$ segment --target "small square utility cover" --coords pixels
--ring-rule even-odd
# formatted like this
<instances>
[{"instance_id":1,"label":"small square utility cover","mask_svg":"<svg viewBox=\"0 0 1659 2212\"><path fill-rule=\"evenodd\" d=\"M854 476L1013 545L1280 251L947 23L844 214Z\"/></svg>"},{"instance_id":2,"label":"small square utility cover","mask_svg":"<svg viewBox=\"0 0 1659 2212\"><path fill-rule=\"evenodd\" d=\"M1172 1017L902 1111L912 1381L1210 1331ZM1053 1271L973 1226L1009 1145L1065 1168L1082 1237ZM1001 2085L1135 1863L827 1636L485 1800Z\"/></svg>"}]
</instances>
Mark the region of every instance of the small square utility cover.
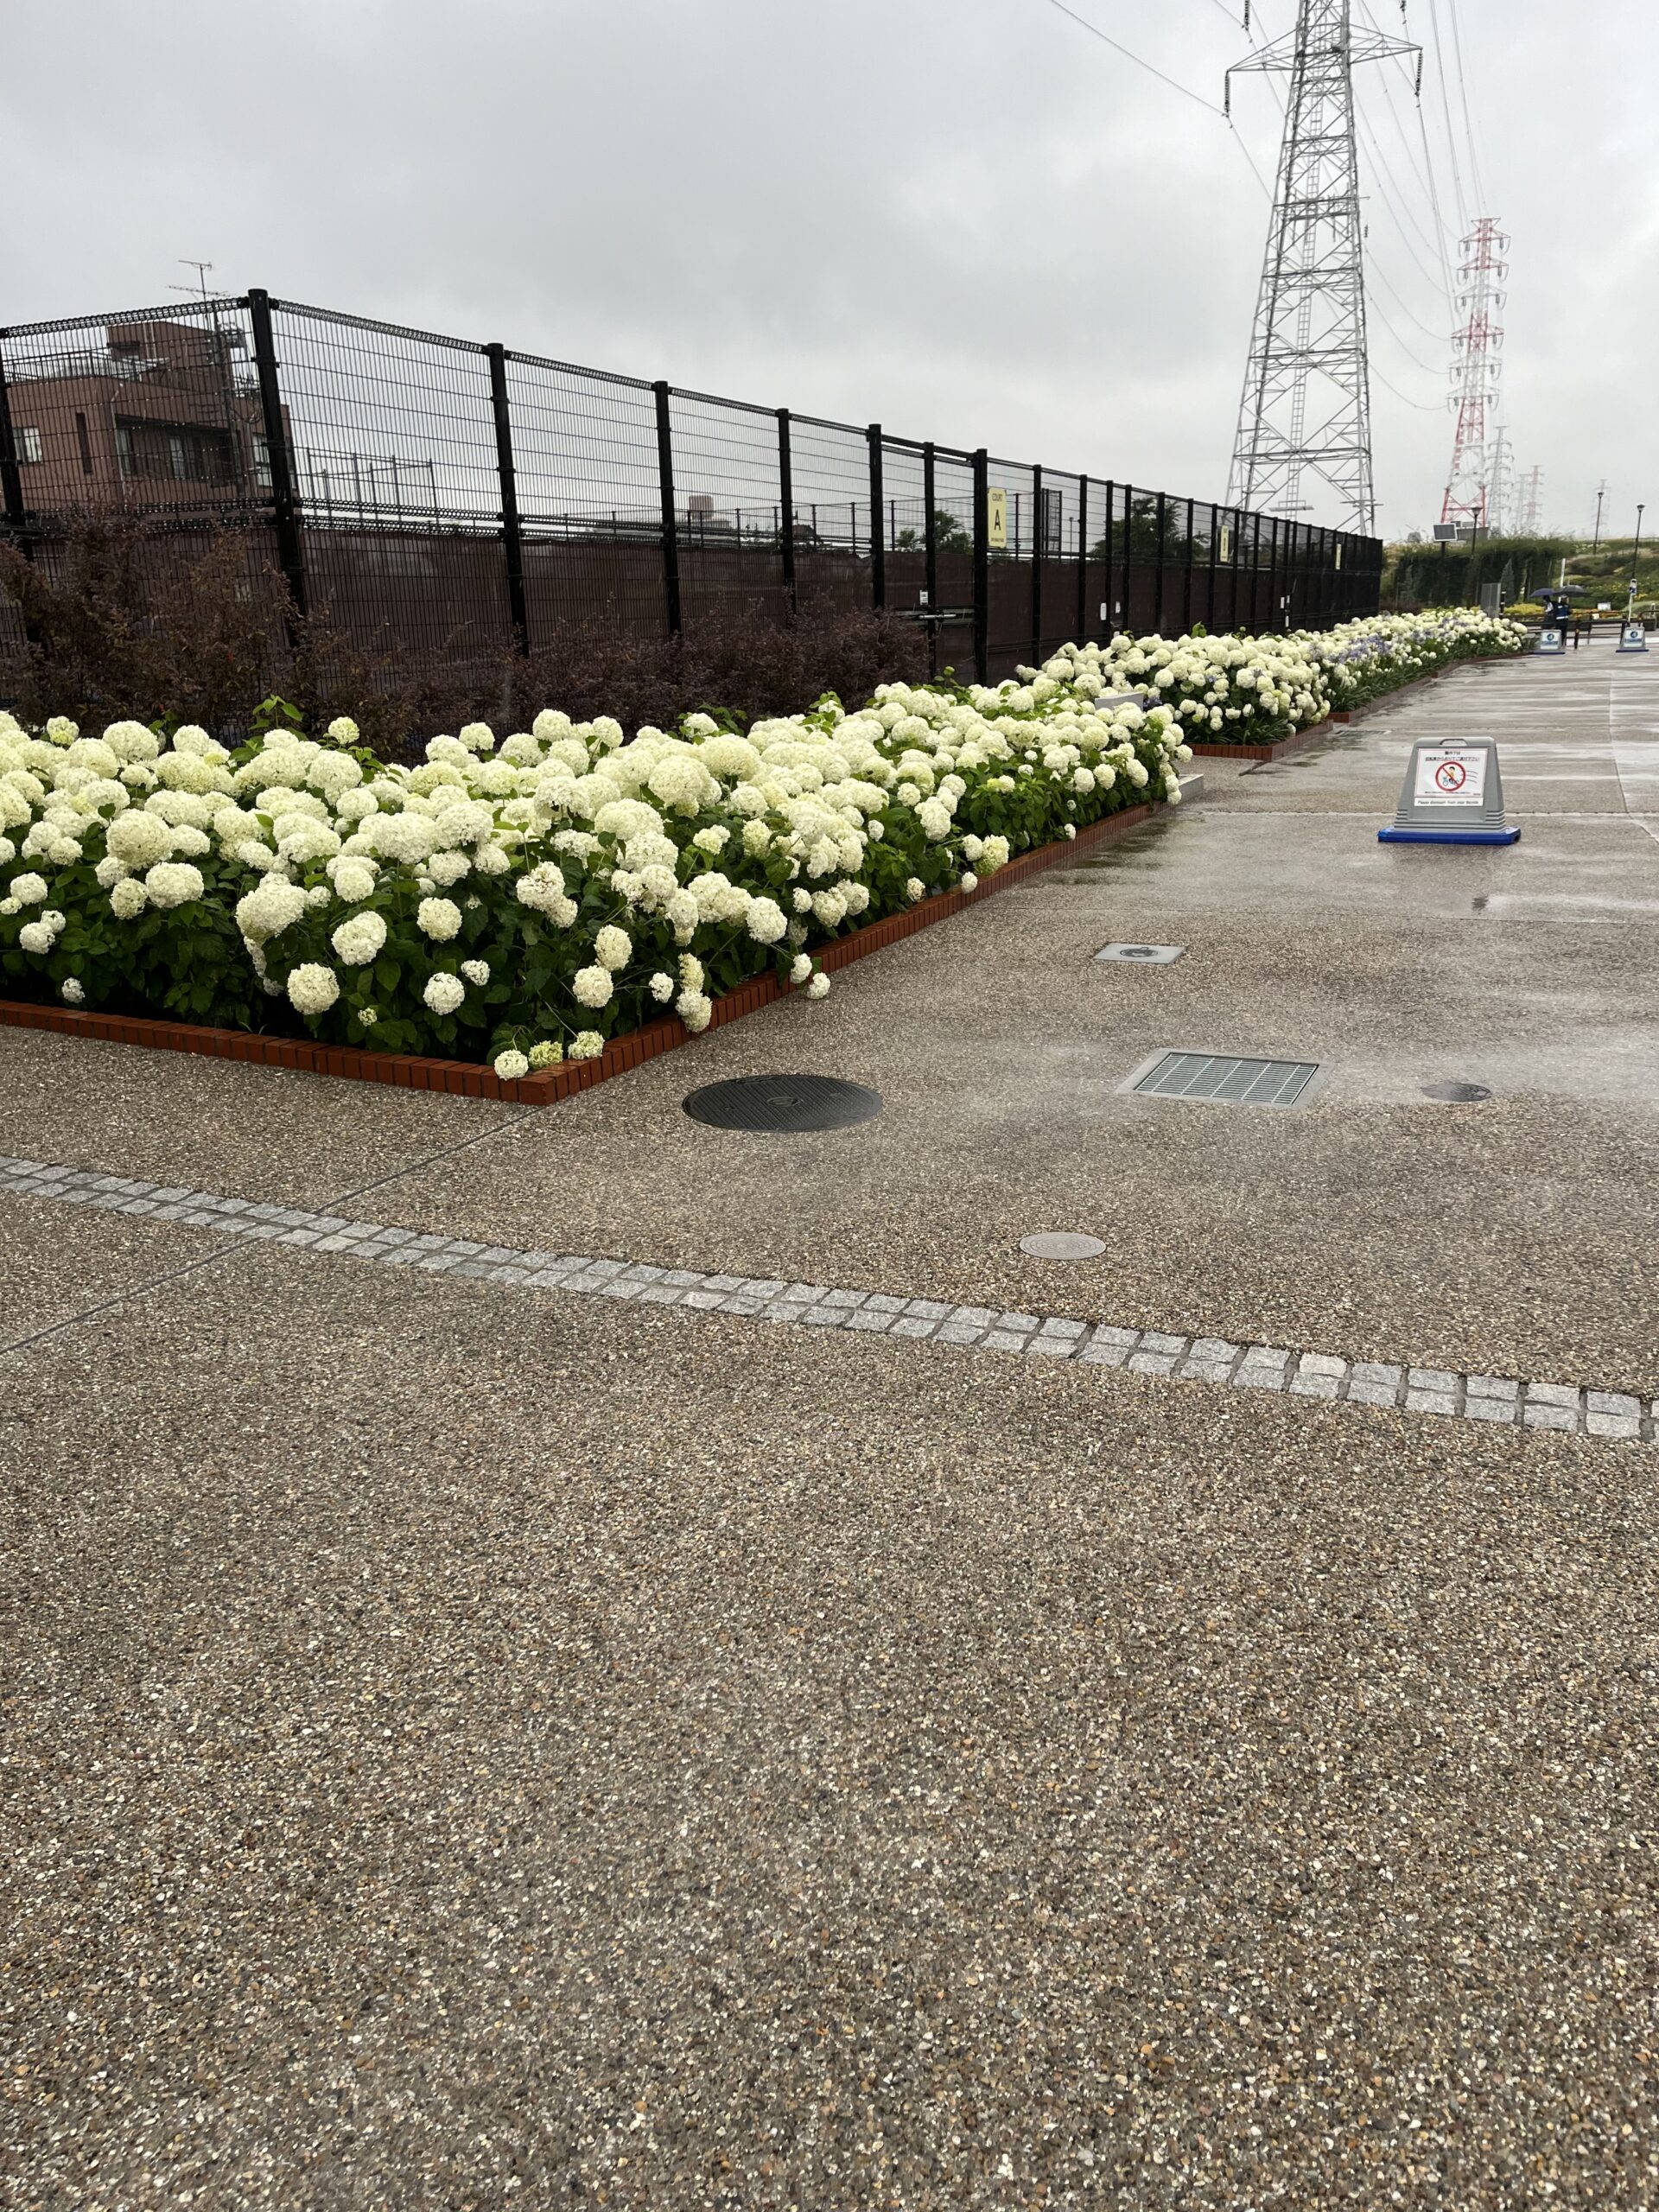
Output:
<instances>
[{"instance_id":1,"label":"small square utility cover","mask_svg":"<svg viewBox=\"0 0 1659 2212\"><path fill-rule=\"evenodd\" d=\"M1096 960L1130 962L1144 964L1169 964L1181 957L1185 948L1177 945L1136 943L1114 943L1103 947L1094 957Z\"/></svg>"}]
</instances>

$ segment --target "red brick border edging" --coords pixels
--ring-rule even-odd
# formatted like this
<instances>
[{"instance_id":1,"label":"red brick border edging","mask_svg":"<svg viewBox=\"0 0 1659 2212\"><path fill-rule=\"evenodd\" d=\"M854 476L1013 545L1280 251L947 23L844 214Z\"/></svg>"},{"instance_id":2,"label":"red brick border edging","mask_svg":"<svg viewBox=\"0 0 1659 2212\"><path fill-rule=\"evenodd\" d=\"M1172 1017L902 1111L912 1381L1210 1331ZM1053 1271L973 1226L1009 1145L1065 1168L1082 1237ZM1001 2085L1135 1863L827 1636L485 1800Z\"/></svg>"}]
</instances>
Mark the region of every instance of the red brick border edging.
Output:
<instances>
[{"instance_id":1,"label":"red brick border edging","mask_svg":"<svg viewBox=\"0 0 1659 2212\"><path fill-rule=\"evenodd\" d=\"M546 1106L599 1084L690 1041L690 1034L676 1015L611 1040L595 1060L568 1060L516 1081L499 1080L488 1065L423 1056L380 1053L361 1048L146 1018L81 1012L62 1006L0 1001L0 1024L454 1095ZM1017 856L970 893L944 892L820 947L817 957L826 970L836 970L945 918L1013 883L1142 825L1158 810L1154 802L1144 802L1112 814L1079 831L1076 840L1061 840ZM788 995L791 988L768 972L715 999L709 1027L721 1027Z\"/></svg>"}]
</instances>

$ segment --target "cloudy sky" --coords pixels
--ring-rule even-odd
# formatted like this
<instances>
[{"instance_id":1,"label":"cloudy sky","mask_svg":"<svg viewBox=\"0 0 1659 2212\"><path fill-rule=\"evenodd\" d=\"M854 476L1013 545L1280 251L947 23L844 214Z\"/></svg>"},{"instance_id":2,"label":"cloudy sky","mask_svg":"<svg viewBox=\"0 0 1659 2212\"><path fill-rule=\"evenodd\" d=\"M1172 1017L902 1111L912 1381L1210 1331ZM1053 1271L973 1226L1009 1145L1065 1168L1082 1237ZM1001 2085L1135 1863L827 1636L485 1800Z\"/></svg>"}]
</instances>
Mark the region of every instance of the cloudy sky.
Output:
<instances>
[{"instance_id":1,"label":"cloudy sky","mask_svg":"<svg viewBox=\"0 0 1659 2212\"><path fill-rule=\"evenodd\" d=\"M1234 0L1067 0L1077 14L1176 81L1166 84L1041 0L10 0L0 108L16 199L0 251L0 314L7 323L162 302L185 255L211 260L215 286L272 293L753 400L1204 497L1223 497L1268 209L1249 163L1272 180L1281 113L1262 78L1236 86L1236 137L1214 111L1225 67L1248 52ZM1618 10L1583 27L1530 0L1410 0L1409 35L1429 46L1428 107L1445 228L1455 238L1459 208L1498 215L1513 235L1503 411L1521 469L1541 466L1546 524L1586 529L1605 475L1610 526L1628 533L1637 499L1659 499L1659 424L1645 368L1659 315L1659 175L1651 161L1659 43L1621 39ZM1364 73L1362 138L1371 264L1379 526L1393 536L1436 518L1452 435L1444 404L1449 319L1414 110L1397 67ZM1479 172L1476 184L1451 55L1455 4ZM1453 179L1433 58L1439 17L1459 175ZM1259 0L1258 27L1287 29L1294 0ZM1369 0L1377 22L1398 29L1395 0Z\"/></svg>"}]
</instances>

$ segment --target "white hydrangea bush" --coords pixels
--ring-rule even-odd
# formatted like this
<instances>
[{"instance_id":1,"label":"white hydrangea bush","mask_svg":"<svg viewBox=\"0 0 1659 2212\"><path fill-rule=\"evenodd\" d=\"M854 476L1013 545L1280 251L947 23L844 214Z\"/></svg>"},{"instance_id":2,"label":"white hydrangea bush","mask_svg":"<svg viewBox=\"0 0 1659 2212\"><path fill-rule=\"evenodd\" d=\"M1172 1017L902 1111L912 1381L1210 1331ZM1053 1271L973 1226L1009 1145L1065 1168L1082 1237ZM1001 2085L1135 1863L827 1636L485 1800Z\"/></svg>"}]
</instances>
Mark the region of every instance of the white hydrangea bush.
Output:
<instances>
[{"instance_id":1,"label":"white hydrangea bush","mask_svg":"<svg viewBox=\"0 0 1659 2212\"><path fill-rule=\"evenodd\" d=\"M232 751L193 725L166 737L129 720L88 736L61 716L35 734L0 711L0 988L10 996L493 1062L504 1077L601 1052L606 1039L673 1012L694 1032L708 1027L717 996L766 969L817 997L829 989L811 949L941 890L975 887L1012 857L1143 800L1176 802L1190 740L1224 732L1242 741L1319 720L1335 697L1357 697L1459 654L1514 649L1481 617L1389 618L1311 637L1130 639L1074 647L996 687L887 684L853 713L829 697L809 713L734 728L709 715L688 715L675 733L545 712L500 743L483 723L432 739L416 768L377 761L342 717L317 741L282 728Z\"/></svg>"},{"instance_id":2,"label":"white hydrangea bush","mask_svg":"<svg viewBox=\"0 0 1659 2212\"><path fill-rule=\"evenodd\" d=\"M1121 634L1106 645L1067 646L1039 669L1022 669L1016 702L1040 709L1056 686L1084 696L1134 694L1147 704L1166 706L1187 741L1257 745L1274 742L1458 660L1514 654L1527 649L1528 634L1521 625L1466 607L1421 613L1370 617L1325 631L1252 638L1196 632L1173 639Z\"/></svg>"},{"instance_id":3,"label":"white hydrangea bush","mask_svg":"<svg viewBox=\"0 0 1659 2212\"><path fill-rule=\"evenodd\" d=\"M193 726L166 740L130 721L86 737L62 717L36 735L0 715L0 972L9 995L491 1061L506 1074L601 1051L606 1039L673 1011L695 1032L709 1026L716 996L767 969L818 997L829 988L810 949L931 893L978 883L1018 852L1173 785L1179 741L1171 715L1136 704L1104 715L1080 700L1020 706L1014 684L983 689L887 687L850 715L836 701L739 730L698 714L673 733L545 713L500 743L482 723L432 740L414 769L374 760L343 719L319 742L283 728L233 751Z\"/></svg>"}]
</instances>

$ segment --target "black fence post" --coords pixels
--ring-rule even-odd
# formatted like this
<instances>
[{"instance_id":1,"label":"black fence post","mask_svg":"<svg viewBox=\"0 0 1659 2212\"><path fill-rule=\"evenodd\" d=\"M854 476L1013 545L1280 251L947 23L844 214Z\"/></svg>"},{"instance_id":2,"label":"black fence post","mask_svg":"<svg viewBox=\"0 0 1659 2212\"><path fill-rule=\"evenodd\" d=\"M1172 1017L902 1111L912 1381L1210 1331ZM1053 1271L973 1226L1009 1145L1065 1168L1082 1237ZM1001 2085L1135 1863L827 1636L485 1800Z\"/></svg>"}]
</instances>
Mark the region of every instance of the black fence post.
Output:
<instances>
[{"instance_id":1,"label":"black fence post","mask_svg":"<svg viewBox=\"0 0 1659 2212\"><path fill-rule=\"evenodd\" d=\"M501 499L502 535L510 617L515 653L527 655L529 644L520 518L517 499L504 345L493 341L484 347L489 365L491 396Z\"/></svg>"},{"instance_id":2,"label":"black fence post","mask_svg":"<svg viewBox=\"0 0 1659 2212\"><path fill-rule=\"evenodd\" d=\"M1033 637L1033 663L1040 664L1043 656L1042 563L1044 522L1043 473L1040 464L1032 468L1033 531L1031 588L1031 616Z\"/></svg>"},{"instance_id":3,"label":"black fence post","mask_svg":"<svg viewBox=\"0 0 1659 2212\"><path fill-rule=\"evenodd\" d=\"M982 684L988 683L989 589L988 549L988 456L987 448L978 448L972 454L973 486L973 536L974 643L976 679Z\"/></svg>"},{"instance_id":4,"label":"black fence post","mask_svg":"<svg viewBox=\"0 0 1659 2212\"><path fill-rule=\"evenodd\" d=\"M781 523L780 553L784 588L791 614L798 611L798 595L796 577L792 474L792 451L790 410L782 407L777 410L779 444L779 467Z\"/></svg>"},{"instance_id":5,"label":"black fence post","mask_svg":"<svg viewBox=\"0 0 1659 2212\"><path fill-rule=\"evenodd\" d=\"M1165 606L1165 579L1166 542L1166 496L1160 492L1156 498L1154 524L1156 564L1153 632L1159 636L1162 635Z\"/></svg>"},{"instance_id":6,"label":"black fence post","mask_svg":"<svg viewBox=\"0 0 1659 2212\"><path fill-rule=\"evenodd\" d=\"M671 635L677 635L682 630L681 588L670 407L670 387L665 380L658 380L652 385L655 399L658 454L663 560L667 628Z\"/></svg>"},{"instance_id":7,"label":"black fence post","mask_svg":"<svg viewBox=\"0 0 1659 2212\"><path fill-rule=\"evenodd\" d=\"M1241 530L1245 523L1249 523L1250 539L1250 597L1249 617L1251 635L1260 634L1261 626L1259 599L1260 595L1261 518L1258 512L1241 515Z\"/></svg>"},{"instance_id":8,"label":"black fence post","mask_svg":"<svg viewBox=\"0 0 1659 2212\"><path fill-rule=\"evenodd\" d=\"M27 516L3 356L0 354L0 499L8 535L26 559L33 559L33 551L26 530ZM0 340L9 334L0 333Z\"/></svg>"},{"instance_id":9,"label":"black fence post","mask_svg":"<svg viewBox=\"0 0 1659 2212\"><path fill-rule=\"evenodd\" d=\"M1126 484L1123 539L1122 609L1124 628L1128 634L1135 635L1135 629L1132 603L1131 575L1133 556L1134 494L1132 485Z\"/></svg>"},{"instance_id":10,"label":"black fence post","mask_svg":"<svg viewBox=\"0 0 1659 2212\"><path fill-rule=\"evenodd\" d=\"M1195 504L1191 498L1186 502L1186 512L1183 607L1183 632L1190 632L1192 620L1193 535Z\"/></svg>"},{"instance_id":11,"label":"black fence post","mask_svg":"<svg viewBox=\"0 0 1659 2212\"><path fill-rule=\"evenodd\" d=\"M1080 644L1087 642L1090 632L1087 618L1088 502L1090 484L1087 475L1083 474L1078 480L1078 550L1077 582L1076 641Z\"/></svg>"},{"instance_id":12,"label":"black fence post","mask_svg":"<svg viewBox=\"0 0 1659 2212\"><path fill-rule=\"evenodd\" d=\"M307 588L298 507L275 351L270 295L263 289L253 289L247 296L271 487L272 514L280 564L294 609L302 619L308 612Z\"/></svg>"},{"instance_id":13,"label":"black fence post","mask_svg":"<svg viewBox=\"0 0 1659 2212\"><path fill-rule=\"evenodd\" d=\"M1205 620L1208 628L1213 632L1216 626L1217 543L1219 531L1218 512L1212 503L1210 508L1208 569Z\"/></svg>"},{"instance_id":14,"label":"black fence post","mask_svg":"<svg viewBox=\"0 0 1659 2212\"><path fill-rule=\"evenodd\" d=\"M869 463L871 576L872 607L879 610L886 606L885 546L886 528L884 509L882 435L880 423L872 423L867 430Z\"/></svg>"},{"instance_id":15,"label":"black fence post","mask_svg":"<svg viewBox=\"0 0 1659 2212\"><path fill-rule=\"evenodd\" d=\"M924 543L925 556L925 592L927 609L936 615L938 610L936 509L936 458L934 443L927 441L923 447ZM937 636L937 625L930 625L931 634Z\"/></svg>"}]
</instances>

